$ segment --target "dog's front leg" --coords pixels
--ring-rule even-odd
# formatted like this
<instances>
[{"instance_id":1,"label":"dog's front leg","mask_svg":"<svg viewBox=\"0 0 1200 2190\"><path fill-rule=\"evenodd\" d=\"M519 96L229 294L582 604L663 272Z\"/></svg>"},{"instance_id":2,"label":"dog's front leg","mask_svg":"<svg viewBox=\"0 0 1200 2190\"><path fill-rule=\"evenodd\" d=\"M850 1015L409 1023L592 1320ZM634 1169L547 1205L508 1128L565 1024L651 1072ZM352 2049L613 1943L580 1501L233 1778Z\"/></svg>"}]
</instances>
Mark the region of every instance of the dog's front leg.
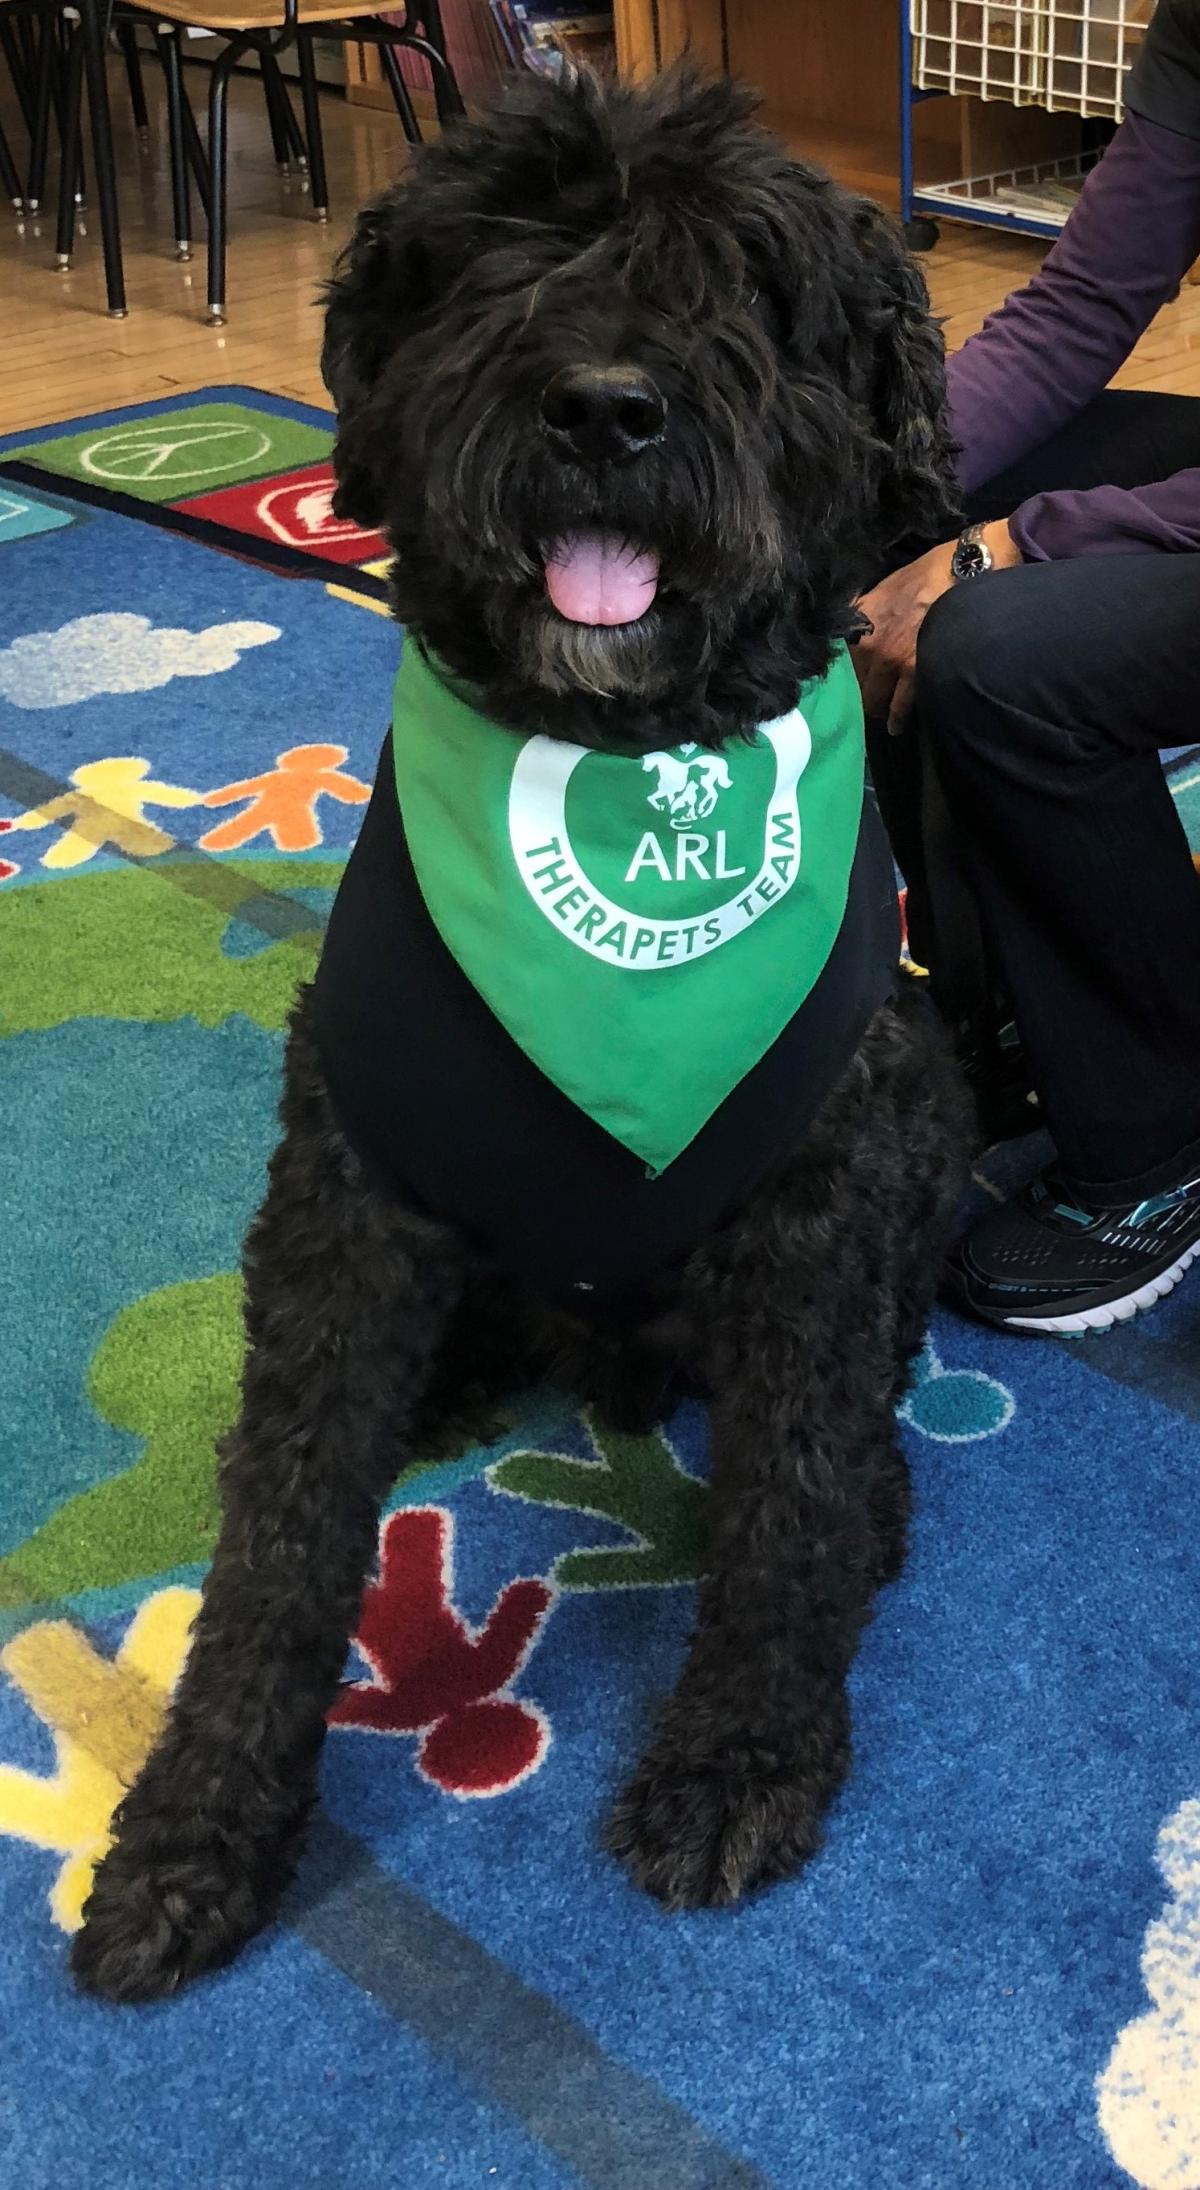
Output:
<instances>
[{"instance_id":1,"label":"dog's front leg","mask_svg":"<svg viewBox=\"0 0 1200 2190\"><path fill-rule=\"evenodd\" d=\"M850 1748L846 1677L875 1588L902 1556L908 1486L894 1424L895 1306L846 1246L870 1219L849 1179L820 1181L820 1152L775 1205L748 1212L734 1236L724 1269L708 1271L702 1326L715 1392L708 1576L701 1586L699 1620L679 1686L661 1711L647 1754L615 1810L607 1841L642 1886L676 1909L726 1903L799 1867L818 1845L823 1814L847 1772Z\"/></svg>"},{"instance_id":2,"label":"dog's front leg","mask_svg":"<svg viewBox=\"0 0 1200 2190\"><path fill-rule=\"evenodd\" d=\"M290 1046L283 1110L285 1137L272 1162L269 1191L246 1250L246 1359L241 1417L226 1446L222 1475L223 1522L187 1665L159 1744L116 1815L114 1843L99 1866L72 1957L80 1983L115 2000L151 1999L228 1958L267 1919L291 1871L314 1788L325 1715L338 1681L375 1542L379 1505L405 1456L405 1432L459 1289L459 1257L449 1232L374 1194L333 1120L300 1007Z\"/></svg>"},{"instance_id":3,"label":"dog's front leg","mask_svg":"<svg viewBox=\"0 0 1200 2190\"><path fill-rule=\"evenodd\" d=\"M675 1909L719 1905L797 1870L819 1844L822 1816L847 1772L850 1750L846 1676L881 1563L859 1469L851 1470L835 1424L815 1433L803 1406L761 1405L744 1389L727 1397L714 1414L711 1576L702 1586L699 1623L679 1685L659 1715L650 1747L611 1819L607 1845L623 1859L637 1883ZM782 1351L760 1365L773 1378L791 1367ZM883 1438L877 1445L882 1470L886 1464Z\"/></svg>"}]
</instances>

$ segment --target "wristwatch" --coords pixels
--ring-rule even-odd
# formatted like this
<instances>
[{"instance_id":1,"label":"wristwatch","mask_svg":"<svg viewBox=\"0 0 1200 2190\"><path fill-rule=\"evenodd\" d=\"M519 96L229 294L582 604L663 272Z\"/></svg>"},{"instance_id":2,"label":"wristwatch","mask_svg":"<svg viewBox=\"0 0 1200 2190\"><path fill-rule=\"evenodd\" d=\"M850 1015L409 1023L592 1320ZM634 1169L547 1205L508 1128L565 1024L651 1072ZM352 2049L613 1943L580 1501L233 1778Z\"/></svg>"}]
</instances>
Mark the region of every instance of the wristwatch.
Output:
<instances>
[{"instance_id":1,"label":"wristwatch","mask_svg":"<svg viewBox=\"0 0 1200 2190\"><path fill-rule=\"evenodd\" d=\"M992 552L982 538L984 527L979 524L972 524L963 531L954 550L950 566L952 579L957 582L976 577L994 568Z\"/></svg>"}]
</instances>

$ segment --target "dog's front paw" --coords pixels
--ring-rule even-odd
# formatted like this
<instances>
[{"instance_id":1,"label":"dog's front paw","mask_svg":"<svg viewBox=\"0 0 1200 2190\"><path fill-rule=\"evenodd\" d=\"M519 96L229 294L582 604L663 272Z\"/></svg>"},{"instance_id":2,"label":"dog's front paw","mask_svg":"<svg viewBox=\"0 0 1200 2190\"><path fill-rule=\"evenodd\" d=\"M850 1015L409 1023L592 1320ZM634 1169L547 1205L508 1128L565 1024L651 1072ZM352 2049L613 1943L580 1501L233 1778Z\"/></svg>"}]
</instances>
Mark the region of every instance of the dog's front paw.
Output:
<instances>
[{"instance_id":1,"label":"dog's front paw","mask_svg":"<svg viewBox=\"0 0 1200 2190\"><path fill-rule=\"evenodd\" d=\"M670 1706L656 1737L616 1807L606 1833L606 1846L624 1862L636 1884L674 1910L729 1905L753 1888L768 1885L797 1871L818 1847L822 1816L844 1771L844 1755L836 1761L823 1741L801 1762L791 1747L783 1755L715 1726L706 1729Z\"/></svg>"},{"instance_id":2,"label":"dog's front paw","mask_svg":"<svg viewBox=\"0 0 1200 2190\"><path fill-rule=\"evenodd\" d=\"M112 1847L99 1865L71 1953L71 1967L77 1983L87 1991L121 2003L145 2002L170 1994L195 1977L228 1962L268 1917L277 1894L263 1892L258 1868L241 1859L227 1841L200 1842L193 1833L182 1834L176 1847L132 1832Z\"/></svg>"}]
</instances>

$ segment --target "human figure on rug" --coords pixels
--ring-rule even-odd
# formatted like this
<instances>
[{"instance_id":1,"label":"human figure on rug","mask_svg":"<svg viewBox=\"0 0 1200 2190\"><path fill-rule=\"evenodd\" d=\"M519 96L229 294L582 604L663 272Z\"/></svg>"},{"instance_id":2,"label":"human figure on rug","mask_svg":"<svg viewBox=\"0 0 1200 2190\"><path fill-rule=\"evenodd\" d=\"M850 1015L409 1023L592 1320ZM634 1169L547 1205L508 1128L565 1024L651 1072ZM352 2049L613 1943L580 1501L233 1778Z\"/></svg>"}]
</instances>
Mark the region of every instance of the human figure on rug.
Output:
<instances>
[{"instance_id":1,"label":"human figure on rug","mask_svg":"<svg viewBox=\"0 0 1200 2190\"><path fill-rule=\"evenodd\" d=\"M182 808L198 804L200 793L147 778L150 762L137 756L104 758L78 767L69 778L75 789L15 818L9 826L14 830L33 830L69 821L71 825L42 855L41 866L56 870L78 867L107 846L136 859L157 856L174 848L175 839L145 817L146 805Z\"/></svg>"},{"instance_id":2,"label":"human figure on rug","mask_svg":"<svg viewBox=\"0 0 1200 2190\"><path fill-rule=\"evenodd\" d=\"M244 799L249 801L243 812L216 826L200 839L200 849L216 853L240 849L258 835L269 832L278 851L296 853L318 848L324 840L316 809L323 794L345 804L366 804L371 788L341 770L349 751L342 745L315 743L294 747L278 755L277 768L206 793L202 801L208 807L222 807Z\"/></svg>"}]
</instances>

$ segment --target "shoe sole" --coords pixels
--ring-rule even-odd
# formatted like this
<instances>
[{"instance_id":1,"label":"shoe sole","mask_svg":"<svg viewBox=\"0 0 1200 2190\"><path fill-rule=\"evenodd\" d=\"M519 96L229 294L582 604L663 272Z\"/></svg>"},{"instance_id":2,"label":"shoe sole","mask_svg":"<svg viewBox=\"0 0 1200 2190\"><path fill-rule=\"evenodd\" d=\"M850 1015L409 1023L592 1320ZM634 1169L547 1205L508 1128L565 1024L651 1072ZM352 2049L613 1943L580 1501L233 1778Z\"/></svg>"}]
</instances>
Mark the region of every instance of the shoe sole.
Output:
<instances>
[{"instance_id":1,"label":"shoe sole","mask_svg":"<svg viewBox=\"0 0 1200 2190\"><path fill-rule=\"evenodd\" d=\"M1030 1318L999 1316L994 1319L1007 1328L1051 1335L1080 1336L1108 1330L1118 1323L1124 1323L1151 1309L1174 1289L1200 1253L1200 1241L1184 1252L1172 1266L1129 1294L1115 1301L1065 1315Z\"/></svg>"}]
</instances>

